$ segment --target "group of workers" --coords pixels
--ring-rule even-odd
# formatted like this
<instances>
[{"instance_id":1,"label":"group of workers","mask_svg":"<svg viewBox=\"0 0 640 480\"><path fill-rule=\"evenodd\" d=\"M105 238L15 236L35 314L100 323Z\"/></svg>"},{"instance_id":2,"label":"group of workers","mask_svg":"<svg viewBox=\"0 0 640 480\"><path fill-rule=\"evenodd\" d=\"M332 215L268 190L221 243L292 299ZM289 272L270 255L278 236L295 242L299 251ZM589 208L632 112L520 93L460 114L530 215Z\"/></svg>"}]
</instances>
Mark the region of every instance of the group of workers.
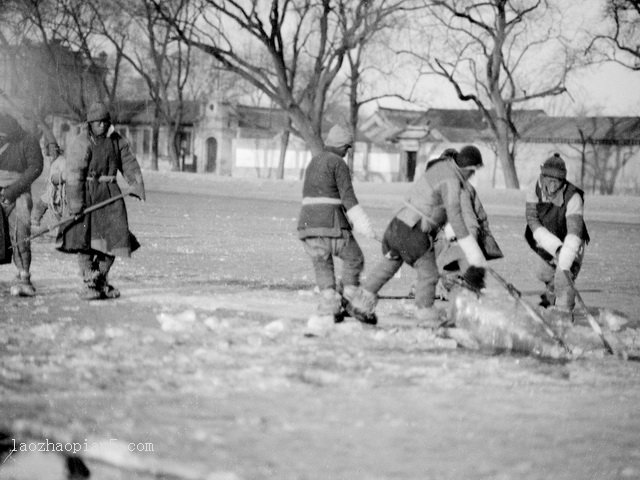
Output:
<instances>
[{"instance_id":1,"label":"group of workers","mask_svg":"<svg viewBox=\"0 0 640 480\"><path fill-rule=\"evenodd\" d=\"M354 141L350 130L335 124L328 133L324 150L312 158L305 172L302 203L297 230L305 250L312 260L317 286L320 291L319 314L332 316L338 321L347 313L365 323L374 324L378 321L375 312L379 292L405 263L415 269L417 277L414 287L416 320L431 324L439 320L440 312L434 306L438 281L453 276L467 287L479 291L484 288L487 260L502 258L502 253L490 230L487 215L470 180L475 171L484 164L478 147L469 144L458 151L448 148L436 159L429 161L422 175L412 184L381 237L377 235L368 216L358 201L345 158ZM79 295L86 300L116 298L121 294L107 279L116 256L129 257L140 245L129 229L126 207L117 179L118 171L130 186L129 194L141 200L146 199L141 169L126 139L115 131L108 109L102 102L90 105L81 131L70 144L65 157L55 139L48 141L46 147L51 162L45 191L33 207L31 185L43 171L43 158L38 139L27 133L11 115L0 113L0 263L14 262L18 272L10 291L13 296L32 296L36 293L30 277L32 228L38 229L44 212L49 208L58 221L65 215L73 220L62 224L57 234L56 247L61 252L76 254L82 285ZM540 305L569 311L573 309L575 294L565 272L574 280L579 273L589 236L583 218L584 193L568 181L565 161L556 153L542 164L539 178L526 198L526 240L540 258L539 277L546 287ZM376 265L361 279L366 261L353 231L381 243L382 255ZM343 267L339 280L334 269L334 256L342 260Z\"/></svg>"},{"instance_id":2,"label":"group of workers","mask_svg":"<svg viewBox=\"0 0 640 480\"><path fill-rule=\"evenodd\" d=\"M415 315L418 322L433 325L440 321L440 311L434 306L437 284L451 269L463 285L476 291L484 289L487 261L504 256L490 230L486 213L475 190L469 181L475 171L483 166L482 154L476 146L468 145L458 151L447 148L439 158L429 161L423 174L411 184L403 202L395 212L380 239L376 233L369 218L359 203L355 194L349 169L344 159L354 141L349 129L335 124L328 133L324 151L313 157L305 172L302 205L298 225L299 237L311 258L320 295L318 314L331 315L339 322L346 312L364 323L377 324L375 311L379 292L405 263L416 270L415 299ZM540 175L526 198L526 240L539 257L538 277L546 286L540 305L570 312L574 307L575 293L564 272L569 272L573 280L578 274L589 237L583 218L584 193L568 181L565 161L555 153L541 165ZM381 242L382 256L362 280L364 256L353 232ZM337 280L334 268L334 257L341 258L343 265L341 278Z\"/></svg>"}]
</instances>

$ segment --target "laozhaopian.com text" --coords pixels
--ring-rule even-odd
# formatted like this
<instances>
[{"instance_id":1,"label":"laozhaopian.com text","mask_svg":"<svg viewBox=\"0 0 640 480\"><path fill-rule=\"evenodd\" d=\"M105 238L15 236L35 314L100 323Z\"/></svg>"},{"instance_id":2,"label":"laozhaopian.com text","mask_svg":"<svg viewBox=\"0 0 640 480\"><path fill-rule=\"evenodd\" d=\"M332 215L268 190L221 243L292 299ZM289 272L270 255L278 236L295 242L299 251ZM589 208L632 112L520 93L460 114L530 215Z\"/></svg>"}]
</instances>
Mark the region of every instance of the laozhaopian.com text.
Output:
<instances>
[{"instance_id":1,"label":"laozhaopian.com text","mask_svg":"<svg viewBox=\"0 0 640 480\"><path fill-rule=\"evenodd\" d=\"M48 439L37 442L19 442L12 438L13 447L10 451L11 453L18 452L54 452L74 454L104 448L117 442L119 442L118 439L111 439L99 442L86 440L83 442L66 442L52 441ZM154 452L154 446L152 442L120 442L126 444L128 451L133 452Z\"/></svg>"}]
</instances>

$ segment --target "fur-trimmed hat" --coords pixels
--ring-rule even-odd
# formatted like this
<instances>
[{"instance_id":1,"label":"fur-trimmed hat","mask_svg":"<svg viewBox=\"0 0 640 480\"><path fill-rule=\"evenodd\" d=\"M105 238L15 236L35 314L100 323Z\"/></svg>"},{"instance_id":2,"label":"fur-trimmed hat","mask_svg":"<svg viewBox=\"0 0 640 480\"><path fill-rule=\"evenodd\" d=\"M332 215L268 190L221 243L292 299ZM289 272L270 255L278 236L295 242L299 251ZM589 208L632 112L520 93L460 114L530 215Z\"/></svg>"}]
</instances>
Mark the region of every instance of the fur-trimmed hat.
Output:
<instances>
[{"instance_id":1,"label":"fur-trimmed hat","mask_svg":"<svg viewBox=\"0 0 640 480\"><path fill-rule=\"evenodd\" d=\"M89 108L87 112L87 122L102 121L102 120L111 121L111 119L109 111L105 104L101 102L94 102Z\"/></svg>"},{"instance_id":2,"label":"fur-trimmed hat","mask_svg":"<svg viewBox=\"0 0 640 480\"><path fill-rule=\"evenodd\" d=\"M546 160L541 166L541 174L545 176L556 178L562 180L566 180L567 172L566 166L564 160L561 158L559 153L555 153Z\"/></svg>"},{"instance_id":3,"label":"fur-trimmed hat","mask_svg":"<svg viewBox=\"0 0 640 480\"><path fill-rule=\"evenodd\" d=\"M325 146L338 148L349 145L349 146L353 145L353 137L350 131L340 125L334 125L329 131L325 142Z\"/></svg>"},{"instance_id":4,"label":"fur-trimmed hat","mask_svg":"<svg viewBox=\"0 0 640 480\"><path fill-rule=\"evenodd\" d=\"M472 145L467 145L460 150L455 158L456 163L460 168L473 167L479 167L483 166L483 161L482 156L478 148Z\"/></svg>"}]
</instances>

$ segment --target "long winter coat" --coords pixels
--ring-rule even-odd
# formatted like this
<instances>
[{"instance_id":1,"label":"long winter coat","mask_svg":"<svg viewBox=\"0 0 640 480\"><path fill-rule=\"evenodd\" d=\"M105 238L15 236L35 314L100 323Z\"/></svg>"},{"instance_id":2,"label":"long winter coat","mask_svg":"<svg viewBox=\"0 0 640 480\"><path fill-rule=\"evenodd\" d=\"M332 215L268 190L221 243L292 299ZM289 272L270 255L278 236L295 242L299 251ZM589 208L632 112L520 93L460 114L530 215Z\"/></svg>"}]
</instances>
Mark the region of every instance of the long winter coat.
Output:
<instances>
[{"instance_id":1,"label":"long winter coat","mask_svg":"<svg viewBox=\"0 0 640 480\"><path fill-rule=\"evenodd\" d=\"M129 185L144 199L144 186L140 167L127 142L111 126L105 137L97 137L84 133L77 137L68 150L66 170L67 188L66 193L70 212L76 212L123 193L115 180L118 172L122 174ZM121 199L85 215L78 220L62 229L59 236L57 248L63 252L72 253L98 251L109 255L129 257L140 245L129 229L125 200Z\"/></svg>"}]
</instances>

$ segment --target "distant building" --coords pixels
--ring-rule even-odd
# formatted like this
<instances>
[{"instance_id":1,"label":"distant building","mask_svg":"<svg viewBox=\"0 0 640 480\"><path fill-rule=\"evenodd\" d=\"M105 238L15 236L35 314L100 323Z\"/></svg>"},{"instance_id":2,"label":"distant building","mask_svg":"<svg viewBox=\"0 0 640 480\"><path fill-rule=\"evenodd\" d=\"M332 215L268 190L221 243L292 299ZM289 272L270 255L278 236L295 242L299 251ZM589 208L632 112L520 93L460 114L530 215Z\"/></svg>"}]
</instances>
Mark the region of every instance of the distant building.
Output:
<instances>
[{"instance_id":1,"label":"distant building","mask_svg":"<svg viewBox=\"0 0 640 480\"><path fill-rule=\"evenodd\" d=\"M516 168L520 182L523 187L537 179L540 166L547 157L556 152L560 153L567 162L569 179L589 192L605 194L613 193L640 194L640 117L549 117L541 110L521 110L514 112L514 120L520 134L516 152ZM480 186L504 187L502 168L497 158L491 133L479 111L458 109L430 109L422 111L380 108L361 123L362 134L373 142L383 141L395 145L398 158L389 159L387 163L399 165L392 174L384 177L390 181L400 177L410 180L421 170L428 159L436 157L446 148L458 148L469 143L477 145L483 153L485 167L478 172L474 181ZM370 175L387 173L373 171Z\"/></svg>"},{"instance_id":2,"label":"distant building","mask_svg":"<svg viewBox=\"0 0 640 480\"><path fill-rule=\"evenodd\" d=\"M605 194L612 193L640 194L640 117L549 117L541 110L516 110L513 117L520 135L516 152L516 170L522 187L537 179L540 164L551 154L558 152L568 161L569 179L589 192ZM477 145L482 152L485 164L474 180L478 186L504 187L502 167L496 157L492 136L480 111L463 109L401 109L380 108L360 122L353 162L355 179L381 182L414 180L423 170L427 161L438 156L445 148L458 148L470 143ZM180 170L226 176L276 178L284 136L289 128L289 119L283 110L235 104L216 97L207 102L185 101L177 138ZM0 87L12 101L39 114L46 111L54 135L63 149L75 132L88 102L104 97L101 85L107 70L105 55L89 61L78 53L55 43L50 46L26 45L0 51ZM110 105L116 128L130 140L133 150L145 169L151 167L153 126L155 106L150 100L119 100ZM301 179L311 156L303 140L292 133L288 137L284 166L284 178ZM171 169L169 150L169 128L161 125L158 140L158 168ZM175 111L177 103L168 106Z\"/></svg>"}]
</instances>

